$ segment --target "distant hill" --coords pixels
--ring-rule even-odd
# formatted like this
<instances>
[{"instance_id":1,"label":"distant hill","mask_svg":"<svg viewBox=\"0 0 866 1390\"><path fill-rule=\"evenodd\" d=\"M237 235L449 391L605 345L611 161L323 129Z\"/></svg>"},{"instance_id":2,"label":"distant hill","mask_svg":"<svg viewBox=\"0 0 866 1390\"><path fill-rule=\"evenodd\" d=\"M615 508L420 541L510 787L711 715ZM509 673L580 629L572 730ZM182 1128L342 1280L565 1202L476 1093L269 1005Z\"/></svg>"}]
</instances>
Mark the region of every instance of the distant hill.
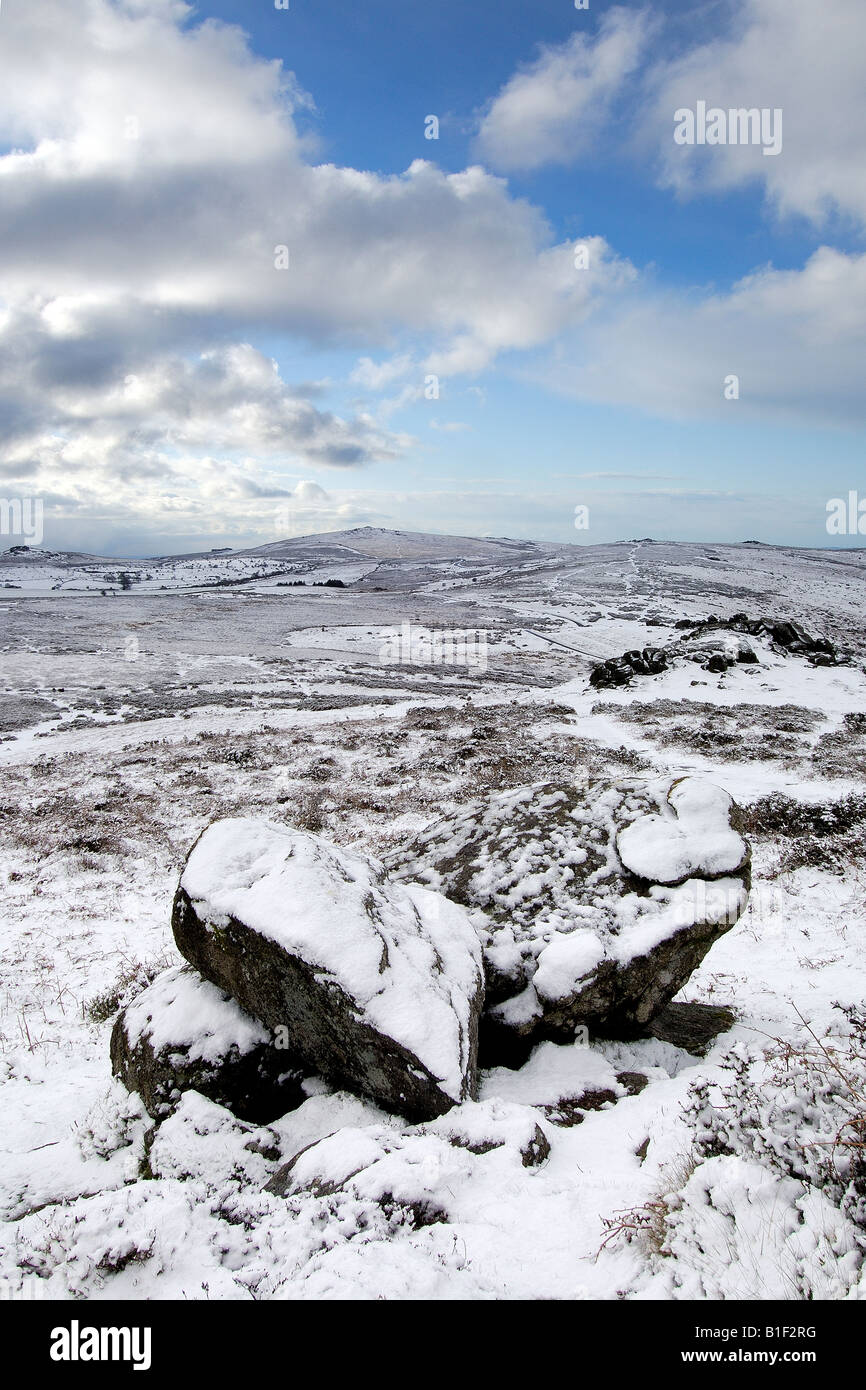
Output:
<instances>
[{"instance_id":1,"label":"distant hill","mask_svg":"<svg viewBox=\"0 0 866 1390\"><path fill-rule=\"evenodd\" d=\"M365 557L380 560L394 559L443 560L458 558L502 559L511 563L517 558L531 558L540 554L540 547L535 542L505 538L476 538L412 532L366 526L353 529L293 538L268 544L240 553L266 556L272 558L304 558L307 552L314 548L320 557L324 553L333 558Z\"/></svg>"},{"instance_id":2,"label":"distant hill","mask_svg":"<svg viewBox=\"0 0 866 1390\"><path fill-rule=\"evenodd\" d=\"M31 547L27 553L11 554L9 550L0 551L0 564L68 566L97 565L116 568L125 565L153 567L190 561L223 560L230 556L233 560L260 557L274 561L293 560L344 561L361 557L378 560L422 560L436 561L465 558L498 560L509 563L538 556L547 548L530 541L507 538L479 538L421 533L366 526L346 530L292 537L246 549L217 548L164 556L128 557L105 557L80 552L56 551Z\"/></svg>"}]
</instances>

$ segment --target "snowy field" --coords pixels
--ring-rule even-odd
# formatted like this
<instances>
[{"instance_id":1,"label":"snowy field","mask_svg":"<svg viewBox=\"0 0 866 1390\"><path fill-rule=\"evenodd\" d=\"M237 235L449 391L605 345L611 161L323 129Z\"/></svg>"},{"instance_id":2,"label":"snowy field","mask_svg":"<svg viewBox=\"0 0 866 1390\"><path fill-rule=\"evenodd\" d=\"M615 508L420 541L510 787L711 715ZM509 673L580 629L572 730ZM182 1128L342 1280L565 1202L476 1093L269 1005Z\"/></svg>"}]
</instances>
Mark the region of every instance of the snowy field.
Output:
<instances>
[{"instance_id":1,"label":"snowy field","mask_svg":"<svg viewBox=\"0 0 866 1390\"><path fill-rule=\"evenodd\" d=\"M589 548L403 535L366 529L229 554L136 562L57 556L0 557L0 881L2 885L0 1065L0 1279L19 1293L37 1279L49 1297L107 1299L854 1299L866 1297L866 1176L863 1171L866 965L866 553L637 541ZM243 815L311 831L342 847L386 857L434 819L484 793L539 782L699 774L727 790L743 809L753 854L751 902L737 924L714 945L677 1000L732 1011L703 1056L659 1037L539 1043L523 1066L484 1068L478 1095L432 1123L412 1124L313 1078L299 1107L261 1128L191 1091L158 1127L111 1073L108 1040L117 1011L177 956L170 925L171 903L188 850L210 821ZM685 621L737 615L795 622L836 645L841 664L817 665L761 635L751 640L757 660L714 672L687 658L610 690L589 685L593 666L627 651L676 643ZM383 660L383 642L401 628L483 634L484 663ZM305 1159L309 1182L286 1197L262 1190L282 1164L317 1142ZM526 1138L539 1126L550 1153L527 1163Z\"/></svg>"}]
</instances>

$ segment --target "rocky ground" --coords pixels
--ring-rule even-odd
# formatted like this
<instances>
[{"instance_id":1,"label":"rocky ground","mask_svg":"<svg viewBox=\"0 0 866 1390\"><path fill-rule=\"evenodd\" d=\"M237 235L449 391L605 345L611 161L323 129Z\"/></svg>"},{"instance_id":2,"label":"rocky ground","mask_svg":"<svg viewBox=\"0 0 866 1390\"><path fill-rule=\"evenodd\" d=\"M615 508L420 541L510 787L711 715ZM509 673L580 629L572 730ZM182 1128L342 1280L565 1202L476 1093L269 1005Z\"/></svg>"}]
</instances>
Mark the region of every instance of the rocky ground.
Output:
<instances>
[{"instance_id":1,"label":"rocky ground","mask_svg":"<svg viewBox=\"0 0 866 1390\"><path fill-rule=\"evenodd\" d=\"M397 538L368 531L241 555L132 567L132 590L113 582L119 562L33 558L0 564L2 903L0 1273L11 1291L38 1285L58 1297L862 1298L865 1190L852 1126L863 1113L864 879L866 704L863 556L858 552L799 552L762 546L676 546L639 541L594 548ZM306 1078L303 1103L261 1127L192 1090L159 1126L111 1074L109 1038L119 1010L177 958L170 925L172 900L188 850L209 822L241 815L311 832L353 852L398 860L433 822L488 797L537 782L568 784L706 777L740 804L752 850L750 906L711 948L674 1002L717 1007L709 1029L635 1038L539 1039L521 1065L482 1065L478 1095L435 1120L407 1120L321 1078ZM707 670L715 649L685 651L741 613L767 623L793 623L832 646L835 665L818 664L765 628L747 638L756 659ZM403 626L486 633L465 664L383 660L383 644ZM664 667L600 689L590 678L600 664L649 647L667 652ZM346 588L311 587L337 577Z\"/></svg>"}]
</instances>

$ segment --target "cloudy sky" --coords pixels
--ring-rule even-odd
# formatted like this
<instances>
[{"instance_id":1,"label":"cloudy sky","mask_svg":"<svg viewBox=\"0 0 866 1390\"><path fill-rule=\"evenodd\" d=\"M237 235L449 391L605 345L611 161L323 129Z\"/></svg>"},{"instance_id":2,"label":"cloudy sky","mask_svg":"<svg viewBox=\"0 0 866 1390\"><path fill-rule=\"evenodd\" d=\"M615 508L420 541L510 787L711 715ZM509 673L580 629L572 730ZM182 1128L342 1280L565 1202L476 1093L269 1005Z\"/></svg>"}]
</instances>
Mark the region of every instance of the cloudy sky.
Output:
<instances>
[{"instance_id":1,"label":"cloudy sky","mask_svg":"<svg viewBox=\"0 0 866 1390\"><path fill-rule=\"evenodd\" d=\"M633 537L855 544L826 534L826 501L865 486L866 340L866 4L859 0L667 0L655 5L564 0L288 0L202 0L2 0L0 11L0 498L43 498L46 545L113 554L162 553L361 525L585 542ZM782 111L783 149L767 156L760 145L677 144L675 112L698 106ZM574 529L575 506L589 507L589 530Z\"/></svg>"}]
</instances>

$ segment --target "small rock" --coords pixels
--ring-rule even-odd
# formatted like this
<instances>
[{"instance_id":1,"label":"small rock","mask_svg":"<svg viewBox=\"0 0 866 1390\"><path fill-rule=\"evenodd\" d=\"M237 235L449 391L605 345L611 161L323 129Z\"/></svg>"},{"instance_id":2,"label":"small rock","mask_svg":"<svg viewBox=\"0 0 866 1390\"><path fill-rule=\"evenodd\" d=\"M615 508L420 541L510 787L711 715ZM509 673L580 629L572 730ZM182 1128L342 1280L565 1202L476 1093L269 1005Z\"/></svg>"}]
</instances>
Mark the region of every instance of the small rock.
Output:
<instances>
[{"instance_id":1,"label":"small rock","mask_svg":"<svg viewBox=\"0 0 866 1390\"><path fill-rule=\"evenodd\" d=\"M649 1079L644 1073L624 1071L617 1073L617 1080L625 1089L629 1095L635 1096L641 1093L648 1084Z\"/></svg>"},{"instance_id":2,"label":"small rock","mask_svg":"<svg viewBox=\"0 0 866 1390\"><path fill-rule=\"evenodd\" d=\"M630 650L618 658L612 658L595 666L591 672L589 679L592 686L597 689L620 686L628 683L637 674L657 674L668 668L668 657L663 649L649 646L641 650Z\"/></svg>"},{"instance_id":3,"label":"small rock","mask_svg":"<svg viewBox=\"0 0 866 1390\"><path fill-rule=\"evenodd\" d=\"M613 1090L601 1089L596 1091L587 1091L576 1097L563 1098L555 1103L546 1104L541 1107L548 1121L558 1127L567 1128L573 1127L583 1122L587 1112L598 1111L616 1103L617 1095Z\"/></svg>"},{"instance_id":4,"label":"small rock","mask_svg":"<svg viewBox=\"0 0 866 1390\"><path fill-rule=\"evenodd\" d=\"M708 659L703 668L711 673L717 674L725 672L734 663L734 659L721 654L715 654Z\"/></svg>"},{"instance_id":5,"label":"small rock","mask_svg":"<svg viewBox=\"0 0 866 1390\"><path fill-rule=\"evenodd\" d=\"M374 1125L361 1128L345 1128L305 1148L274 1174L263 1190L282 1199L304 1193L327 1198L343 1192L361 1201L376 1204L389 1216L416 1230L449 1219L442 1207L442 1194L451 1185L469 1177L477 1160L472 1154L431 1133L402 1134L382 1126Z\"/></svg>"},{"instance_id":6,"label":"small rock","mask_svg":"<svg viewBox=\"0 0 866 1390\"><path fill-rule=\"evenodd\" d=\"M549 1122L559 1127L572 1127L582 1122L586 1113L602 1110L616 1103L621 1097L612 1089L604 1087L584 1091L579 1096L560 1098L557 1102L546 1104L541 1107ZM648 1083L649 1078L643 1073L625 1071L616 1074L617 1083L624 1089L627 1095L634 1096L640 1093Z\"/></svg>"},{"instance_id":7,"label":"small rock","mask_svg":"<svg viewBox=\"0 0 866 1390\"><path fill-rule=\"evenodd\" d=\"M220 990L186 966L175 966L163 972L121 1012L113 1027L110 1049L113 1072L131 1092L137 1092L151 1117L161 1119L173 1111L185 1092L194 1090L245 1120L265 1124L302 1104L305 1097L300 1085L303 1074L286 1052L276 1049L272 1035Z\"/></svg>"},{"instance_id":8,"label":"small rock","mask_svg":"<svg viewBox=\"0 0 866 1390\"><path fill-rule=\"evenodd\" d=\"M530 1108L496 1098L478 1103L465 1103L448 1114L424 1127L425 1132L434 1133L479 1156L500 1148L512 1148L519 1154L524 1168L537 1167L546 1160L550 1152L550 1144Z\"/></svg>"},{"instance_id":9,"label":"small rock","mask_svg":"<svg viewBox=\"0 0 866 1390\"><path fill-rule=\"evenodd\" d=\"M668 1042L696 1056L702 1056L707 1053L719 1034L729 1031L736 1023L736 1016L730 1008L697 1003L671 1003L653 1020L650 1029L652 1035L662 1041Z\"/></svg>"}]
</instances>

